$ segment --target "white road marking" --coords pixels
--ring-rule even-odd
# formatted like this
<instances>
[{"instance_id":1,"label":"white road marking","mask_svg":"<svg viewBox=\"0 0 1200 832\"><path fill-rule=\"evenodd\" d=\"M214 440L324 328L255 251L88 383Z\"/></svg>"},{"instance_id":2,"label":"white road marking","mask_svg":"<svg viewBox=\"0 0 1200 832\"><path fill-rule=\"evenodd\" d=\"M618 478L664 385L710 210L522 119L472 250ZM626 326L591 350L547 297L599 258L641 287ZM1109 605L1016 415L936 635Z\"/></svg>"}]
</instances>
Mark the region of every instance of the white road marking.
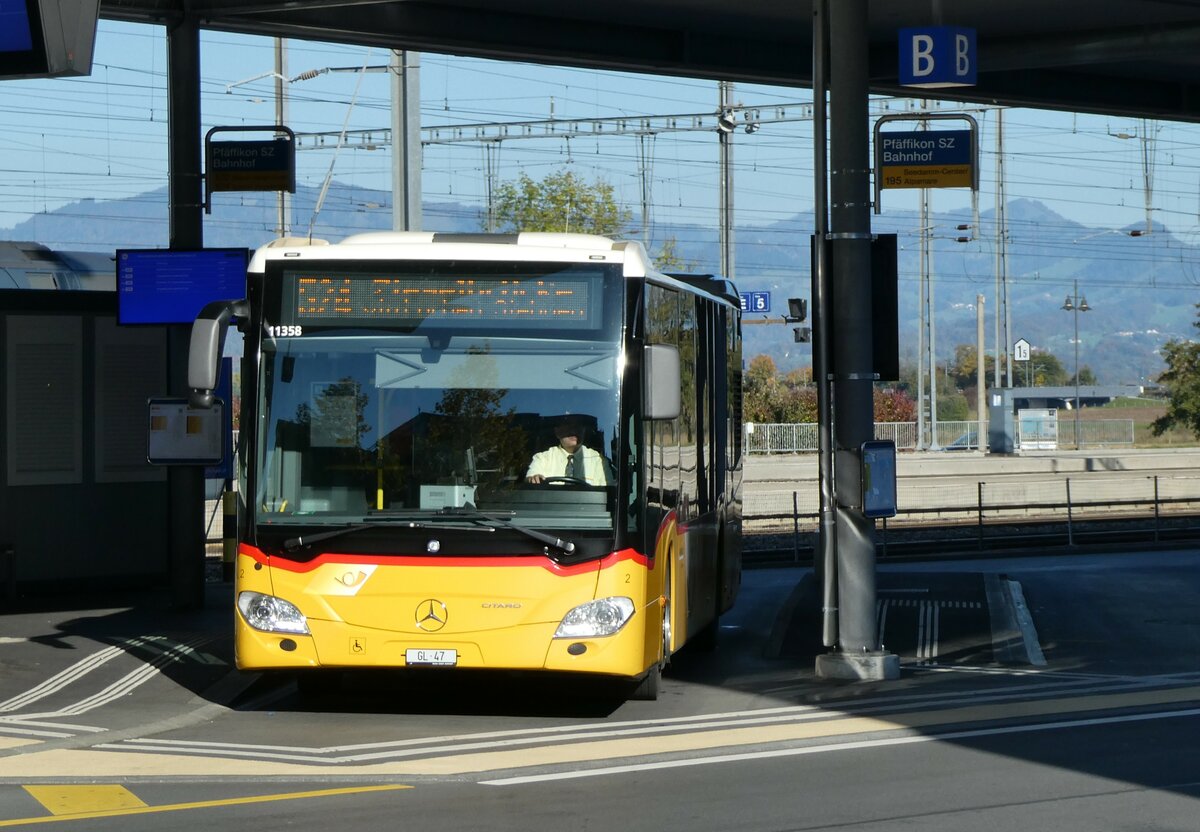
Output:
<instances>
[{"instance_id":1,"label":"white road marking","mask_svg":"<svg viewBox=\"0 0 1200 832\"><path fill-rule=\"evenodd\" d=\"M853 703L853 710L822 709L808 705L690 716L660 720L640 720L421 738L333 747L316 747L141 738L95 746L98 750L137 751L343 765L428 756L460 755L469 752L503 751L516 748L654 736L671 736L692 732L717 731L865 718L877 715L881 718L917 706L926 710L1048 700L1064 694L1075 697L1170 689L1150 680L1117 680L1099 684L1089 678L966 693L930 694L891 698L880 697Z\"/></svg>"},{"instance_id":2,"label":"white road marking","mask_svg":"<svg viewBox=\"0 0 1200 832\"><path fill-rule=\"evenodd\" d=\"M96 668L127 652L122 646L111 646L86 657L25 692L0 703L0 713L13 711L51 695L76 680L85 676Z\"/></svg>"},{"instance_id":3,"label":"white road marking","mask_svg":"<svg viewBox=\"0 0 1200 832\"><path fill-rule=\"evenodd\" d=\"M184 652L196 644L206 641L208 637L196 637L189 642L165 648L153 659L94 694L83 699L54 711L0 717L0 723L9 722L25 722L48 717L75 716L93 710L122 697L151 679L167 664L180 661ZM36 698L43 698L49 693L43 693Z\"/></svg>"},{"instance_id":4,"label":"white road marking","mask_svg":"<svg viewBox=\"0 0 1200 832\"><path fill-rule=\"evenodd\" d=\"M170 642L165 636L143 636L122 640L119 644L97 651L30 689L0 703L0 734L49 738L65 738L84 733L103 733L106 729L94 726L53 721L58 718L76 716L101 707L125 696L158 674L164 665L186 659L206 664L221 662L195 650L195 646L211 640L211 636L199 636L183 643ZM84 679L110 661L128 653L131 648L147 649L158 654L154 658L97 692L56 710L33 713L14 713L52 695L69 686Z\"/></svg>"},{"instance_id":5,"label":"white road marking","mask_svg":"<svg viewBox=\"0 0 1200 832\"><path fill-rule=\"evenodd\" d=\"M479 781L481 785L506 786L661 770L704 765L723 764L842 751L858 750L1010 734L1027 733L1143 721L1200 716L1200 708L1183 710L1059 721L1048 723L956 731L933 735L925 734L872 740L854 741L813 746L712 756L569 771L538 775L530 775Z\"/></svg>"}]
</instances>

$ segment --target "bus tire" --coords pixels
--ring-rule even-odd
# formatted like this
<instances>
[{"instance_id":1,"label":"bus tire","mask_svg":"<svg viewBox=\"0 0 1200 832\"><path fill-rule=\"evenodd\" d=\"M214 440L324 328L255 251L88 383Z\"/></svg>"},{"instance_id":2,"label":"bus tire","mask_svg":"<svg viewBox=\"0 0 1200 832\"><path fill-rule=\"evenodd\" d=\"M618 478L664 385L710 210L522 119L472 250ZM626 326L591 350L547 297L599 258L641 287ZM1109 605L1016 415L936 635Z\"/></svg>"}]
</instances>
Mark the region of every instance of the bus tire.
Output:
<instances>
[{"instance_id":1,"label":"bus tire","mask_svg":"<svg viewBox=\"0 0 1200 832\"><path fill-rule=\"evenodd\" d=\"M657 701L661 685L662 669L661 664L656 663L635 685L628 699L636 701Z\"/></svg>"},{"instance_id":2,"label":"bus tire","mask_svg":"<svg viewBox=\"0 0 1200 832\"><path fill-rule=\"evenodd\" d=\"M640 680L636 682L629 698L638 701L656 701L661 687L662 674L670 659L671 651L671 605L668 597L663 603L661 633L661 656ZM668 581L670 573L668 570Z\"/></svg>"}]
</instances>

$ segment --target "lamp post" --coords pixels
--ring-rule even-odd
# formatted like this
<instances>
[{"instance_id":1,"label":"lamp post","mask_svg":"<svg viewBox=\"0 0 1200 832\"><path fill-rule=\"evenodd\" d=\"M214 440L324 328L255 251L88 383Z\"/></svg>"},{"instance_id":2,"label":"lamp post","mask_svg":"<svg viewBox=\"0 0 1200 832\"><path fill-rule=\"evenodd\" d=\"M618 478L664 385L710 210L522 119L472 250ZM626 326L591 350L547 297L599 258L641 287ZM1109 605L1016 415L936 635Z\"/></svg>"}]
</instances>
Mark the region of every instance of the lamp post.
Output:
<instances>
[{"instance_id":1,"label":"lamp post","mask_svg":"<svg viewBox=\"0 0 1200 832\"><path fill-rule=\"evenodd\" d=\"M1079 347L1079 312L1086 312L1092 310L1084 297L1078 294L1078 281L1075 280L1073 294L1067 296L1063 305L1062 309L1073 313L1074 324L1075 366L1075 446L1078 450L1081 446L1080 421L1080 388Z\"/></svg>"}]
</instances>

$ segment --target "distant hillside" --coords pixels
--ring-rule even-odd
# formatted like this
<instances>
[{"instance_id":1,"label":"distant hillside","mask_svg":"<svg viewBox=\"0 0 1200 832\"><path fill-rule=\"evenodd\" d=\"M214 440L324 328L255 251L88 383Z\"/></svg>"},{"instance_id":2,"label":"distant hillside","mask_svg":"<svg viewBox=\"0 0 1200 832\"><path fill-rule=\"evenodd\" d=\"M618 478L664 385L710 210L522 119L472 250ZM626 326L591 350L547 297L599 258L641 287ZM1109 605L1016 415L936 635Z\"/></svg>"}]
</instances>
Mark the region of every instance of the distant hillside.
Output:
<instances>
[{"instance_id":1,"label":"distant hillside","mask_svg":"<svg viewBox=\"0 0 1200 832\"><path fill-rule=\"evenodd\" d=\"M1156 351L1168 338L1190 338L1200 289L1200 274L1196 246L1161 227L1142 237L1078 225L1036 201L1016 200L1006 206L1010 232L1007 266L1012 340L1022 338L1057 355L1070 373L1074 370L1073 317L1061 308L1076 279L1092 310L1080 315L1080 364L1091 367L1101 384L1139 384L1163 369ZM951 359L956 345L976 342L975 295L985 295L985 347L992 351L995 307L995 253L988 238L964 244L945 238L968 232L950 230L975 220L962 211L933 215L934 245L935 342L940 363ZM168 244L166 188L118 201L77 201L0 231L0 239L37 241L59 250L110 251L119 247L154 247ZM736 280L741 291L770 290L776 316L790 296L809 297L811 213L799 213L781 222L738 228L735 235ZM391 226L391 193L334 182L317 214L317 189L300 188L293 198L293 233L332 239ZM215 194L213 212L205 217L206 245L256 247L275 237L276 201L274 194ZM915 362L918 314L918 219L913 212L889 211L872 219L876 233L900 233L899 299L902 358ZM656 224L656 241L674 239L677 253L695 272L715 272L720 259L716 229L697 225ZM786 326L746 327L747 355L769 353L784 370L811 364L810 347L794 343ZM423 207L426 230L472 232L484 228L483 209L478 204L427 202ZM979 225L990 235L992 212L982 212Z\"/></svg>"},{"instance_id":2,"label":"distant hillside","mask_svg":"<svg viewBox=\"0 0 1200 832\"><path fill-rule=\"evenodd\" d=\"M1199 249L1159 225L1145 236L1131 237L1126 230L1099 230L1074 223L1035 201L1017 200L1006 206L1010 232L1007 262L1010 334L1058 356L1069 373L1074 373L1074 316L1061 308L1076 281L1091 310L1079 315L1080 365L1090 367L1101 384L1143 384L1164 368L1156 352L1169 338L1192 338L1200 294ZM947 239L958 224L974 223L964 212L935 215L930 221L944 238L934 241L935 342L939 364L952 360L955 345L976 343L976 295L985 297L985 351L993 352L996 302L995 257L992 241L986 238L963 244ZM809 297L811 284L809 238L812 216L803 214L764 229L740 228L736 236L736 263L752 257L757 269L740 267L736 279L741 291L771 290L775 314L780 314L789 296ZM899 270L901 359L914 364L917 350L919 246L914 233L919 221L913 213L895 211L872 219L875 233L900 233ZM810 348L792 343L790 327L758 326L746 328L747 353L769 353L784 369L811 364ZM981 212L980 225L990 236L993 212ZM715 243L700 250L715 257ZM684 257L693 251L681 244Z\"/></svg>"},{"instance_id":3,"label":"distant hillside","mask_svg":"<svg viewBox=\"0 0 1200 832\"><path fill-rule=\"evenodd\" d=\"M123 247L155 247L168 245L167 190L162 188L132 197L111 201L82 200L30 218L8 229L0 229L0 239L37 241L56 249L95 251L109 251ZM313 236L336 240L356 232L391 229L391 193L336 183L331 185L319 213L313 216L320 189L301 187L292 196L292 235L308 235L311 223ZM273 193L215 193L212 213L204 216L204 239L206 245L256 248L276 237L278 205ZM424 228L436 231L479 231L484 223L479 206L445 202L424 204Z\"/></svg>"}]
</instances>

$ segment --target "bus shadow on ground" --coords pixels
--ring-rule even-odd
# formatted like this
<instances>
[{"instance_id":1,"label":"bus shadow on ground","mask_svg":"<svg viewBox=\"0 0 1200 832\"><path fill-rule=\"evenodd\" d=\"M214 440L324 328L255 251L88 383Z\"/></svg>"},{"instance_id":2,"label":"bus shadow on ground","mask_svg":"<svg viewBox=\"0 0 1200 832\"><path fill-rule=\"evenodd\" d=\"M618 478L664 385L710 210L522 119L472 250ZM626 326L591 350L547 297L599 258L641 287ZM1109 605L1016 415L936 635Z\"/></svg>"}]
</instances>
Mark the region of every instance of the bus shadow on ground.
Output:
<instances>
[{"instance_id":1,"label":"bus shadow on ground","mask_svg":"<svg viewBox=\"0 0 1200 832\"><path fill-rule=\"evenodd\" d=\"M213 599L201 609L174 609L162 592L105 593L99 609L96 596L56 595L21 599L6 610L7 629L22 632L24 648L37 665L47 667L78 666L71 676L78 682L93 672L103 679L122 673L130 675L129 685L160 675L192 694L220 704L228 686L217 684L228 677L233 663L232 623L225 600ZM123 652L141 665L133 670L117 660Z\"/></svg>"},{"instance_id":2,"label":"bus shadow on ground","mask_svg":"<svg viewBox=\"0 0 1200 832\"><path fill-rule=\"evenodd\" d=\"M626 701L631 684L617 680L571 677L558 674L426 669L418 670L388 669L384 670L321 671L299 674L265 674L232 704L236 709L329 713L485 716L598 719L610 716Z\"/></svg>"}]
</instances>

